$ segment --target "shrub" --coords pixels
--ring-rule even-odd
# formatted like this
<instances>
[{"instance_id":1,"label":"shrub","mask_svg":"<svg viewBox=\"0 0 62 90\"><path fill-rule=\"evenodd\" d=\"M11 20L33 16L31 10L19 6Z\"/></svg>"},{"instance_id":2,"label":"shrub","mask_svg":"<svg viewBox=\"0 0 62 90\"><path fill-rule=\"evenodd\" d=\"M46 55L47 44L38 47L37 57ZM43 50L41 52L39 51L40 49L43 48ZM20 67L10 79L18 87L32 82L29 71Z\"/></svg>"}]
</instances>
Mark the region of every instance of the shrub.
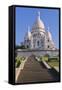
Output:
<instances>
[{"instance_id":1,"label":"shrub","mask_svg":"<svg viewBox=\"0 0 62 90\"><path fill-rule=\"evenodd\" d=\"M16 67L18 68L20 66L21 62L22 61L18 60L16 62Z\"/></svg>"},{"instance_id":2,"label":"shrub","mask_svg":"<svg viewBox=\"0 0 62 90\"><path fill-rule=\"evenodd\" d=\"M18 68L20 66L21 62L20 56L17 56L15 60L16 60L15 64L16 62L16 67Z\"/></svg>"},{"instance_id":3,"label":"shrub","mask_svg":"<svg viewBox=\"0 0 62 90\"><path fill-rule=\"evenodd\" d=\"M26 49L25 45L19 45L21 46L16 46L16 49Z\"/></svg>"},{"instance_id":4,"label":"shrub","mask_svg":"<svg viewBox=\"0 0 62 90\"><path fill-rule=\"evenodd\" d=\"M42 57L40 57L40 62L42 59Z\"/></svg>"},{"instance_id":5,"label":"shrub","mask_svg":"<svg viewBox=\"0 0 62 90\"><path fill-rule=\"evenodd\" d=\"M52 57L54 58L48 58L48 61L58 61L58 58L56 57Z\"/></svg>"},{"instance_id":6,"label":"shrub","mask_svg":"<svg viewBox=\"0 0 62 90\"><path fill-rule=\"evenodd\" d=\"M17 56L15 60L16 67L19 67L21 63L21 62L25 60L25 57L19 56Z\"/></svg>"},{"instance_id":7,"label":"shrub","mask_svg":"<svg viewBox=\"0 0 62 90\"><path fill-rule=\"evenodd\" d=\"M49 54L45 54L44 57L49 57Z\"/></svg>"}]
</instances>

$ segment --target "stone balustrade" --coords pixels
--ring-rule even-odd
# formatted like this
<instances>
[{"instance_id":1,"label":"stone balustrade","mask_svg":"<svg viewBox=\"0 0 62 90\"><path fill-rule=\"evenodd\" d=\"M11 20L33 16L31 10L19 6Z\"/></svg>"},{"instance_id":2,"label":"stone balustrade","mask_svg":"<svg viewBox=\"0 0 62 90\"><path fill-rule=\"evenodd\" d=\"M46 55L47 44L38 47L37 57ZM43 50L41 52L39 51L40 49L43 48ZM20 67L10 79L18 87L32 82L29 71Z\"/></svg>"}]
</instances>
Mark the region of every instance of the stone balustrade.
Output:
<instances>
[{"instance_id":1,"label":"stone balustrade","mask_svg":"<svg viewBox=\"0 0 62 90\"><path fill-rule=\"evenodd\" d=\"M48 54L50 56L55 56L59 55L59 50L39 50L35 49L37 50L27 49L17 49L16 52L16 54L22 56L27 56L25 57L33 55L38 56L44 56L42 55Z\"/></svg>"}]
</instances>

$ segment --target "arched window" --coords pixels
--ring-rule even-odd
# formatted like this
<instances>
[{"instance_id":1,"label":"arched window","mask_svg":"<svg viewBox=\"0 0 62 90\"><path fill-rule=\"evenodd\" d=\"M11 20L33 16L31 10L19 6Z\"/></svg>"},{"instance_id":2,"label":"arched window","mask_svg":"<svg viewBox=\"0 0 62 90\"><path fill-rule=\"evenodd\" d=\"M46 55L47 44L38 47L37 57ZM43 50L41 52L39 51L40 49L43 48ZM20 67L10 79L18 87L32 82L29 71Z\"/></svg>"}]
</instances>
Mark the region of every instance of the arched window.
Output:
<instances>
[{"instance_id":1,"label":"arched window","mask_svg":"<svg viewBox=\"0 0 62 90\"><path fill-rule=\"evenodd\" d=\"M49 38L48 41L49 43Z\"/></svg>"},{"instance_id":2,"label":"arched window","mask_svg":"<svg viewBox=\"0 0 62 90\"><path fill-rule=\"evenodd\" d=\"M49 44L48 47L49 48L50 48Z\"/></svg>"},{"instance_id":3,"label":"arched window","mask_svg":"<svg viewBox=\"0 0 62 90\"><path fill-rule=\"evenodd\" d=\"M37 42L37 46L39 46L40 42L38 40Z\"/></svg>"}]
</instances>

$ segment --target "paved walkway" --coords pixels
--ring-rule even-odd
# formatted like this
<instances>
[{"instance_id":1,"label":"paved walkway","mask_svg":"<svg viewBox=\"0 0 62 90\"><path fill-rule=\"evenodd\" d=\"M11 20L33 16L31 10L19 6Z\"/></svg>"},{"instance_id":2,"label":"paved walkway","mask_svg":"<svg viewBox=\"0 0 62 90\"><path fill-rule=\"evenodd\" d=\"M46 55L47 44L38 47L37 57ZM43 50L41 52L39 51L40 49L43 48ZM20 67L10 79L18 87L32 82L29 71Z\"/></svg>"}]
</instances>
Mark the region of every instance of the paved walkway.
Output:
<instances>
[{"instance_id":1,"label":"paved walkway","mask_svg":"<svg viewBox=\"0 0 62 90\"><path fill-rule=\"evenodd\" d=\"M17 81L19 75L24 67L25 62L27 61L27 56L26 59L23 61L22 62L20 65L20 67L15 69L16 70L15 72L16 78L15 76L15 81Z\"/></svg>"},{"instance_id":2,"label":"paved walkway","mask_svg":"<svg viewBox=\"0 0 62 90\"><path fill-rule=\"evenodd\" d=\"M24 65L24 67L19 73L18 80L17 78L17 83L23 83L36 82L42 82L55 81L55 78L52 74L51 72L50 74L51 70L50 71L50 73L49 71L49 70L44 67L45 66L41 64L43 63L40 64L35 58L35 56L30 56L26 61Z\"/></svg>"}]
</instances>

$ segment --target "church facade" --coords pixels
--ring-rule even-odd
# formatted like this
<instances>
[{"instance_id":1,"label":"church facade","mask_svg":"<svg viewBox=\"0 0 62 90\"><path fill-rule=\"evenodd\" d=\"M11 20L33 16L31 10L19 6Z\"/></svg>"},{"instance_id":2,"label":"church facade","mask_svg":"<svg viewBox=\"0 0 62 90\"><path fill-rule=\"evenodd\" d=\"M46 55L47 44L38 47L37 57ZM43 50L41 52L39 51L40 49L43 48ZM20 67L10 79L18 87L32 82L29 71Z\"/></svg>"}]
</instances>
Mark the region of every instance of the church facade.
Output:
<instances>
[{"instance_id":1,"label":"church facade","mask_svg":"<svg viewBox=\"0 0 62 90\"><path fill-rule=\"evenodd\" d=\"M30 49L41 49L41 50L55 50L56 48L54 43L52 39L52 36L49 30L49 27L47 31L44 24L43 21L41 20L41 18L40 18L40 12L39 11L36 20L35 20L35 23L33 24L32 29L30 30L30 27L28 27L28 32L26 34L24 38L24 42L23 43L26 48L30 48ZM30 32L31 31L31 32Z\"/></svg>"}]
</instances>

